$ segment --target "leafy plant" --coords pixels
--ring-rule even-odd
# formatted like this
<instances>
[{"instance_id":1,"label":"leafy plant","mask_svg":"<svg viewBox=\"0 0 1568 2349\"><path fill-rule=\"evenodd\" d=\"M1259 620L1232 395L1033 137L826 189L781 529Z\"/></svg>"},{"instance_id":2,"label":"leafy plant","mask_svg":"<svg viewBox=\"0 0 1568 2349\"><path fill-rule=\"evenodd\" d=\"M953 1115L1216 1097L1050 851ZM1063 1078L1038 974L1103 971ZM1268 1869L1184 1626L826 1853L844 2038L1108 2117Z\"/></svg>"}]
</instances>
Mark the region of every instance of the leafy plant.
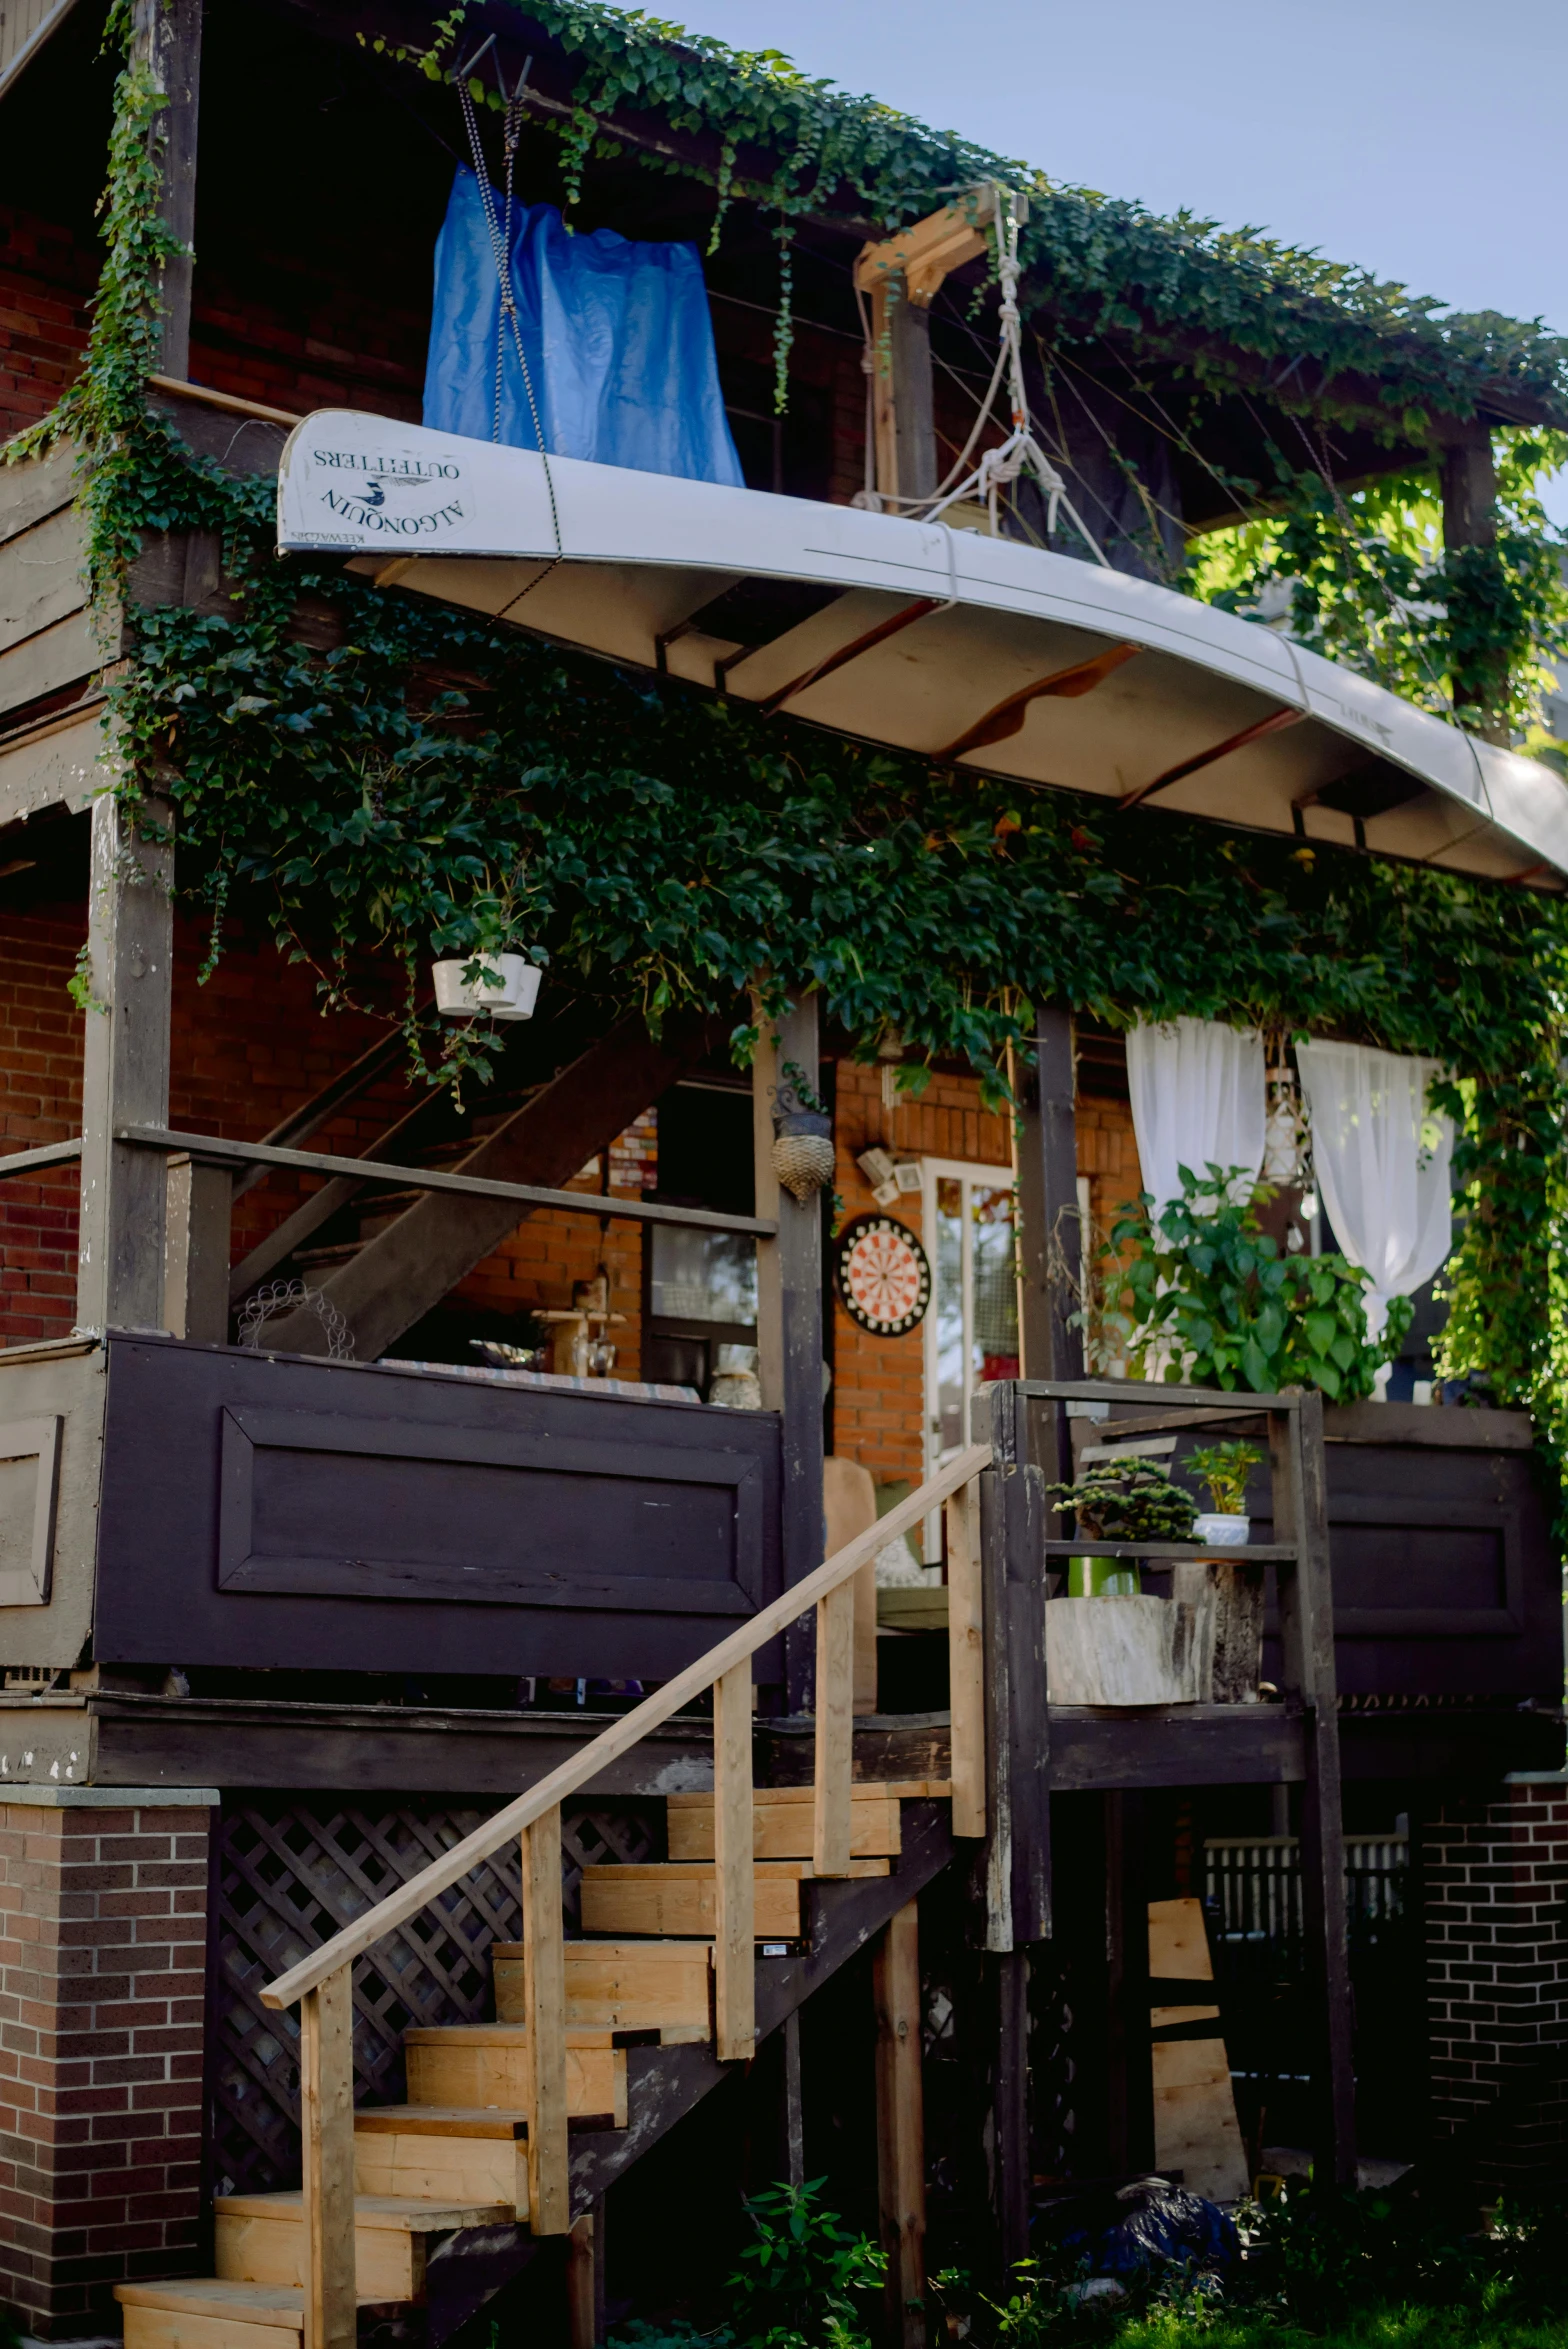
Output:
<instances>
[{"instance_id":1,"label":"leafy plant","mask_svg":"<svg viewBox=\"0 0 1568 2349\"><path fill-rule=\"evenodd\" d=\"M727 2285L736 2337L742 2349L857 2349L865 2340L866 2297L881 2289L886 2265L885 2254L866 2238L853 2235L821 2201L823 2178L794 2187L780 2183L756 2195L746 2204L755 2234Z\"/></svg>"},{"instance_id":2,"label":"leafy plant","mask_svg":"<svg viewBox=\"0 0 1568 2349\"><path fill-rule=\"evenodd\" d=\"M1239 1439L1194 1449L1183 1463L1184 1469L1206 1487L1213 1513L1243 1515L1246 1511L1246 1492L1251 1473L1261 1462L1263 1455L1258 1447Z\"/></svg>"},{"instance_id":3,"label":"leafy plant","mask_svg":"<svg viewBox=\"0 0 1568 2349\"><path fill-rule=\"evenodd\" d=\"M1107 1284L1107 1321L1099 1341L1144 1362L1147 1375L1169 1382L1269 1393L1294 1385L1318 1388L1336 1402L1370 1397L1378 1368L1396 1352L1413 1312L1409 1299L1392 1299L1382 1340L1368 1340L1364 1298L1371 1277L1340 1254L1286 1255L1260 1224L1255 1208L1273 1195L1268 1185L1254 1184L1243 1200L1236 1196L1249 1180L1245 1169L1209 1166L1204 1180L1182 1167L1183 1198L1167 1205L1156 1222L1152 1195L1142 1194L1139 1212L1117 1221L1103 1254L1113 1269Z\"/></svg>"},{"instance_id":4,"label":"leafy plant","mask_svg":"<svg viewBox=\"0 0 1568 2349\"><path fill-rule=\"evenodd\" d=\"M1047 1485L1045 1489L1058 1513L1074 1512L1085 1538L1110 1542L1144 1540L1189 1541L1197 1509L1191 1495L1173 1483L1167 1471L1152 1459L1135 1457L1093 1463L1076 1483Z\"/></svg>"}]
</instances>

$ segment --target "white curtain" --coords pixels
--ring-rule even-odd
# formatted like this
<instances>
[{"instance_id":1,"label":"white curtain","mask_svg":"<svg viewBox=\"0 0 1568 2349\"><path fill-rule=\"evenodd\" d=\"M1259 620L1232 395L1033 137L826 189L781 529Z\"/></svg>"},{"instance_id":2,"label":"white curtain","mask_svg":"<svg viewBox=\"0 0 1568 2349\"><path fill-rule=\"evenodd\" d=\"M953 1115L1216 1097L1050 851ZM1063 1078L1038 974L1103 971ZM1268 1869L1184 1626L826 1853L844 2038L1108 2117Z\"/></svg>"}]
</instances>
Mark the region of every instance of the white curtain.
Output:
<instances>
[{"instance_id":1,"label":"white curtain","mask_svg":"<svg viewBox=\"0 0 1568 2349\"><path fill-rule=\"evenodd\" d=\"M1391 1297L1409 1295L1431 1278L1445 1262L1453 1245L1450 1178L1453 1132L1451 1119L1427 1107L1428 1087L1443 1064L1354 1045L1315 1041L1296 1047L1310 1116L1314 1170L1333 1230L1346 1257L1372 1274L1373 1287L1365 1293L1369 1338L1381 1334Z\"/></svg>"},{"instance_id":2,"label":"white curtain","mask_svg":"<svg viewBox=\"0 0 1568 2349\"><path fill-rule=\"evenodd\" d=\"M1167 1205L1182 1198L1181 1166L1202 1181L1209 1166L1246 1169L1249 1184L1257 1179L1264 1155L1266 1120L1264 1047L1258 1033L1183 1017L1169 1024L1133 1026L1126 1040L1132 1114L1144 1189L1155 1197L1155 1223Z\"/></svg>"}]
</instances>

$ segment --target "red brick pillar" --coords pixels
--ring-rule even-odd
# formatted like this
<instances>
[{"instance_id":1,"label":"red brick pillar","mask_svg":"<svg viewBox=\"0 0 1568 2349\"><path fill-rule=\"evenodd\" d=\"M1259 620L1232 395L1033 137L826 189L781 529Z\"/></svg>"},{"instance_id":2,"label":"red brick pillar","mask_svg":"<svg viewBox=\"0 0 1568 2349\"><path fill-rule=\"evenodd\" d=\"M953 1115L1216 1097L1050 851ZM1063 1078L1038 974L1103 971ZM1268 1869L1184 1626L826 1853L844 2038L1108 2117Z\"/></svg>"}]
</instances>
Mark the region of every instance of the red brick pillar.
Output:
<instances>
[{"instance_id":1,"label":"red brick pillar","mask_svg":"<svg viewBox=\"0 0 1568 2349\"><path fill-rule=\"evenodd\" d=\"M191 2272L199 2237L208 1833L218 1795L212 1789L133 1789L9 1785L0 1787L0 2301L12 2304L25 2332L50 2341L120 2329L111 2287L122 2279Z\"/></svg>"},{"instance_id":2,"label":"red brick pillar","mask_svg":"<svg viewBox=\"0 0 1568 2349\"><path fill-rule=\"evenodd\" d=\"M1424 1866L1431 2030L1432 2127L1438 2147L1450 2139L1482 2177L1500 2185L1561 2167L1568 2150L1568 1778L1562 1773L1519 1773L1492 1797L1449 1801L1425 1830Z\"/></svg>"}]
</instances>

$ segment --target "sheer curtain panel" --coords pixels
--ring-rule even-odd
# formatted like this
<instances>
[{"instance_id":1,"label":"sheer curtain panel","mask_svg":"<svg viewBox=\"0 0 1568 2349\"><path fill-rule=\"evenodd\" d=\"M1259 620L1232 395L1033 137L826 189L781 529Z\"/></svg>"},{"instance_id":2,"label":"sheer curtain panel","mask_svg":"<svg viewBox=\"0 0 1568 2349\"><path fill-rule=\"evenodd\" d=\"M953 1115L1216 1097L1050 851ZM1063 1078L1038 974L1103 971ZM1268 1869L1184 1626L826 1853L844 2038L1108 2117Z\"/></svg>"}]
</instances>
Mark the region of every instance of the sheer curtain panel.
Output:
<instances>
[{"instance_id":1,"label":"sheer curtain panel","mask_svg":"<svg viewBox=\"0 0 1568 2349\"><path fill-rule=\"evenodd\" d=\"M1368 1334L1374 1341L1385 1325L1390 1298L1414 1293L1441 1268L1452 1248L1450 1170L1454 1130L1450 1118L1427 1107L1428 1088L1442 1064L1362 1046L1316 1041L1296 1047L1309 1112L1315 1173L1334 1233L1348 1259L1370 1272L1374 1286L1366 1293Z\"/></svg>"},{"instance_id":2,"label":"sheer curtain panel","mask_svg":"<svg viewBox=\"0 0 1568 2349\"><path fill-rule=\"evenodd\" d=\"M1138 1024L1127 1033L1127 1057L1132 1114L1144 1190L1154 1195L1156 1222L1166 1206L1182 1197L1181 1166L1201 1179L1210 1165L1244 1169L1250 1183L1257 1178L1264 1155L1266 1120L1264 1047L1260 1034L1186 1017L1167 1024Z\"/></svg>"}]
</instances>

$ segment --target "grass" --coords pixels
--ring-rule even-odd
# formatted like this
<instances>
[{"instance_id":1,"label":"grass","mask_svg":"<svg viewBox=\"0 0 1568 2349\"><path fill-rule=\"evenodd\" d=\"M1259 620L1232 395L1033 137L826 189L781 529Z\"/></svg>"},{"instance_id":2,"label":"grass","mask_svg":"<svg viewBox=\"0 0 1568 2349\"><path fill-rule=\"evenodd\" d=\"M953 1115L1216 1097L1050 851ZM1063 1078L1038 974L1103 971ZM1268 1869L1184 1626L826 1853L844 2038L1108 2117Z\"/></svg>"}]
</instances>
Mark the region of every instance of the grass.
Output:
<instances>
[{"instance_id":1,"label":"grass","mask_svg":"<svg viewBox=\"0 0 1568 2349\"><path fill-rule=\"evenodd\" d=\"M1179 2310L1157 2310L1123 2323L1113 2336L1116 2349L1564 2349L1568 2341L1568 2317L1529 2322L1505 2312L1460 2306L1443 2308L1407 2305L1363 2309L1319 2332L1271 2312L1235 2309L1193 2316Z\"/></svg>"}]
</instances>

